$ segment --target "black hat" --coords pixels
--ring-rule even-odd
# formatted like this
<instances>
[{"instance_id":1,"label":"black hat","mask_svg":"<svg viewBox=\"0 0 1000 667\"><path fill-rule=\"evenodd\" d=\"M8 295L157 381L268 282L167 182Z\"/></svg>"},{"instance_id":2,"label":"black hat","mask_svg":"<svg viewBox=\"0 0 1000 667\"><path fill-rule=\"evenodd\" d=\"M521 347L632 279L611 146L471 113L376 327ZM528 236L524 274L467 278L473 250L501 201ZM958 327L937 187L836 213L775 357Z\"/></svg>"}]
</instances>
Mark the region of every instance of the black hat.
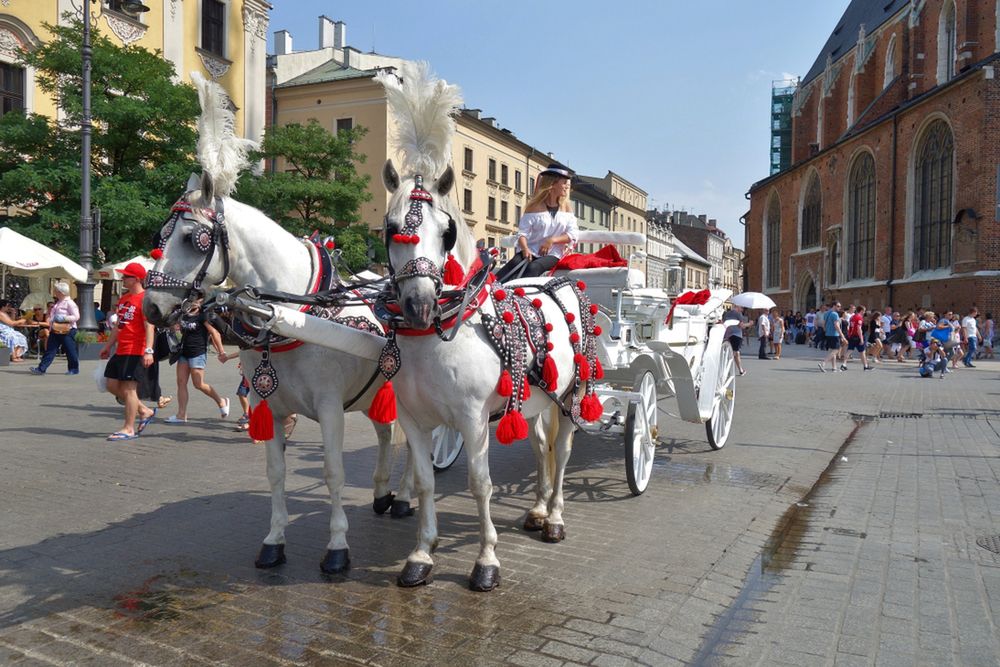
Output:
<instances>
[{"instance_id":1,"label":"black hat","mask_svg":"<svg viewBox=\"0 0 1000 667\"><path fill-rule=\"evenodd\" d=\"M539 175L545 175L572 179L572 173L566 168L558 163L550 163L545 170L541 171Z\"/></svg>"}]
</instances>

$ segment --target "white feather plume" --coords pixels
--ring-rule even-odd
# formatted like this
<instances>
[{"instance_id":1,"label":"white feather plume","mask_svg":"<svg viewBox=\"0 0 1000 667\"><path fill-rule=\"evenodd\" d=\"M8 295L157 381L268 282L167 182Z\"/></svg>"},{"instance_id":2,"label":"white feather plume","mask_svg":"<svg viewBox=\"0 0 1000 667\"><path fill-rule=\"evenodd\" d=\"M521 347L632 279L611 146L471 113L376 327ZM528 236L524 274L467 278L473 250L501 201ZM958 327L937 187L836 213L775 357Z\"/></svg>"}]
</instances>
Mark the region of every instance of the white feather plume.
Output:
<instances>
[{"instance_id":1,"label":"white feather plume","mask_svg":"<svg viewBox=\"0 0 1000 667\"><path fill-rule=\"evenodd\" d=\"M192 72L191 77L198 94L202 111L198 121L198 159L204 171L212 178L215 196L229 196L235 188L240 172L250 165L249 152L257 148L257 142L237 136L236 131L235 116L230 107L230 98L222 87L213 81L207 80L199 72Z\"/></svg>"},{"instance_id":2,"label":"white feather plume","mask_svg":"<svg viewBox=\"0 0 1000 667\"><path fill-rule=\"evenodd\" d=\"M420 174L428 178L438 178L451 162L452 140L456 132L453 114L462 107L463 100L460 88L434 76L425 62L403 64L397 74L384 70L377 72L376 79L385 87L389 108L396 122L393 138L402 155L401 174Z\"/></svg>"}]
</instances>

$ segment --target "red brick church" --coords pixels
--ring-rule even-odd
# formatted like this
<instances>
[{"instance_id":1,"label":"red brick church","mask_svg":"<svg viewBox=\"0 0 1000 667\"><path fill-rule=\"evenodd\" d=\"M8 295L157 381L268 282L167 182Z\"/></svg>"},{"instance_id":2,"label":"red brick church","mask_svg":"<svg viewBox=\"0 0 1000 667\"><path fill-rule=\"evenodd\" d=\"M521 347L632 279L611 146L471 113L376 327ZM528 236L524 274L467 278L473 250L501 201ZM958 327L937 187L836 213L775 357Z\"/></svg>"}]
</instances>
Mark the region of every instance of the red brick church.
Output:
<instances>
[{"instance_id":1,"label":"red brick church","mask_svg":"<svg viewBox=\"0 0 1000 667\"><path fill-rule=\"evenodd\" d=\"M809 71L796 86L790 105L789 161L778 172L750 187L751 208L746 217L748 289L769 293L780 307L803 310L832 299L879 308L888 304L901 311L919 307L964 311L971 305L1000 314L1000 52L1000 0L852 0Z\"/></svg>"}]
</instances>

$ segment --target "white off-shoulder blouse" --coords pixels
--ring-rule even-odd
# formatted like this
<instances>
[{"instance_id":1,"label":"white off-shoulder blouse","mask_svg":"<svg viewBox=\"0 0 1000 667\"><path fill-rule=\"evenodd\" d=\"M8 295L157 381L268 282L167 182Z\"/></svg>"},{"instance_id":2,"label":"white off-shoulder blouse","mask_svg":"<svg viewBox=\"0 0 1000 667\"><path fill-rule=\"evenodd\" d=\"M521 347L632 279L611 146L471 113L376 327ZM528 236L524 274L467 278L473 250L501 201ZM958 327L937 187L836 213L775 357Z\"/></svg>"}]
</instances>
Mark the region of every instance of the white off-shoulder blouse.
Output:
<instances>
[{"instance_id":1,"label":"white off-shoulder blouse","mask_svg":"<svg viewBox=\"0 0 1000 667\"><path fill-rule=\"evenodd\" d=\"M558 211L554 216L547 211L526 213L519 220L519 237L524 237L532 254L539 255L540 244L547 238L563 234L567 234L571 240L568 244L564 243L553 244L548 253L550 255L561 257L576 244L579 235L576 217L572 212L564 211Z\"/></svg>"}]
</instances>

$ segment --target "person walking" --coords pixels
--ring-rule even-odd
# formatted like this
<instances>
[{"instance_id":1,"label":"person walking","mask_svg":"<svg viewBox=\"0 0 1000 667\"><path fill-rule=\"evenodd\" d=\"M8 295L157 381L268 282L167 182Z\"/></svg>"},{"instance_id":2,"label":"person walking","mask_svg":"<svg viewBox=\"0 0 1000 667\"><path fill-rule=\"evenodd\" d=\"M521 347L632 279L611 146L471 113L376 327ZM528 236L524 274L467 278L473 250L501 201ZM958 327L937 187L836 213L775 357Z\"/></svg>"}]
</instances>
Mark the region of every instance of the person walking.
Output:
<instances>
[{"instance_id":1,"label":"person walking","mask_svg":"<svg viewBox=\"0 0 1000 667\"><path fill-rule=\"evenodd\" d=\"M733 305L731 309L725 312L723 316L723 322L730 320L738 320L737 324L729 326L725 332L725 337L729 342L733 350L735 364L741 377L747 373L742 365L740 351L742 346L744 329L750 326L747 317L743 314L741 305Z\"/></svg>"},{"instance_id":2,"label":"person walking","mask_svg":"<svg viewBox=\"0 0 1000 667\"><path fill-rule=\"evenodd\" d=\"M769 316L769 312L765 310L758 319L757 326L757 332L760 340L758 358L764 360L768 360L767 351L767 347L771 334L771 320Z\"/></svg>"},{"instance_id":3,"label":"person walking","mask_svg":"<svg viewBox=\"0 0 1000 667\"><path fill-rule=\"evenodd\" d=\"M102 359L107 359L113 346L117 346L105 369L108 391L125 404L124 422L121 428L107 437L109 441L133 440L139 436L156 415L157 410L148 408L139 399L140 386L148 383L147 370L154 362L154 327L145 320L142 309L144 291L143 284L147 270L140 264L133 261L120 271L126 292L120 297L117 308L117 324L100 354Z\"/></svg>"},{"instance_id":4,"label":"person walking","mask_svg":"<svg viewBox=\"0 0 1000 667\"><path fill-rule=\"evenodd\" d=\"M847 347L843 365L841 366L842 370L846 370L846 363L852 351L856 351L860 354L864 370L871 370L867 357L867 347L864 335L864 315L867 308L863 305L857 307L850 316L848 322Z\"/></svg>"},{"instance_id":5,"label":"person walking","mask_svg":"<svg viewBox=\"0 0 1000 667\"><path fill-rule=\"evenodd\" d=\"M995 325L991 312L986 312L982 328L982 343L981 358L994 359L993 342L995 334Z\"/></svg>"},{"instance_id":6,"label":"person walking","mask_svg":"<svg viewBox=\"0 0 1000 667\"><path fill-rule=\"evenodd\" d=\"M780 360L781 356L782 348L786 333L786 319L781 316L780 312L774 311L775 315L772 326L772 337L774 352L774 360Z\"/></svg>"},{"instance_id":7,"label":"person walking","mask_svg":"<svg viewBox=\"0 0 1000 667\"><path fill-rule=\"evenodd\" d=\"M177 393L177 413L164 421L169 424L186 423L189 398L188 385L189 379L194 387L214 401L219 410L221 418L226 419L230 410L230 401L228 397L222 398L212 386L205 381L205 372L209 340L216 352L220 361L224 363L227 358L219 331L209 324L205 314L201 308L202 299L197 299L178 325L181 331L180 356L176 363Z\"/></svg>"},{"instance_id":8,"label":"person walking","mask_svg":"<svg viewBox=\"0 0 1000 667\"><path fill-rule=\"evenodd\" d=\"M45 354L38 365L29 369L32 374L39 375L44 375L60 349L64 350L67 358L67 375L77 375L79 371L79 361L75 336L77 332L77 323L80 318L79 308L70 297L70 288L68 283L60 281L53 287L53 295L56 299L48 314L49 332Z\"/></svg>"},{"instance_id":9,"label":"person walking","mask_svg":"<svg viewBox=\"0 0 1000 667\"><path fill-rule=\"evenodd\" d=\"M826 341L827 354L823 361L818 364L820 371L826 373L825 365L828 361L832 371L837 372L837 359L842 344L847 344L847 338L842 334L840 312L841 304L838 302L834 302L824 316L823 328ZM841 368L846 370L846 365Z\"/></svg>"},{"instance_id":10,"label":"person walking","mask_svg":"<svg viewBox=\"0 0 1000 667\"><path fill-rule=\"evenodd\" d=\"M967 367L974 367L972 360L976 357L976 353L978 346L980 337L977 320L978 312L977 308L973 307L965 318L962 319L961 325L966 341L966 352L963 358L963 364Z\"/></svg>"}]
</instances>

